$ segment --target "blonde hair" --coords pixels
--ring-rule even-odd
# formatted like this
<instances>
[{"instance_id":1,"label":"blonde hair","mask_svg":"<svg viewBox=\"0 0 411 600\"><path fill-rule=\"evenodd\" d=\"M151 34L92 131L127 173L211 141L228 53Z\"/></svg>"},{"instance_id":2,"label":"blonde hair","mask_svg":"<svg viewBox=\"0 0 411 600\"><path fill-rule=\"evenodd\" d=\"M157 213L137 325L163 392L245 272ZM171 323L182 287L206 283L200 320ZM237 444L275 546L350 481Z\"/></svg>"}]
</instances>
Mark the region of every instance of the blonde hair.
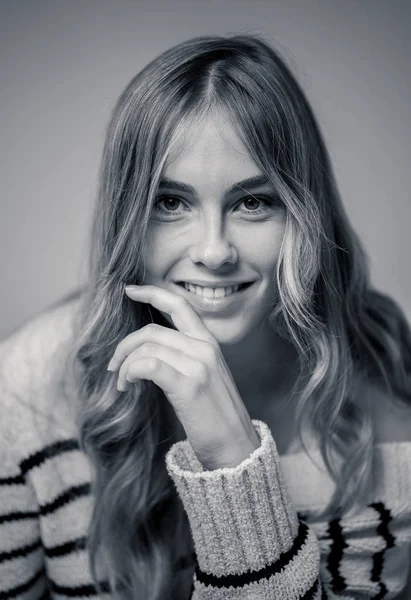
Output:
<instances>
[{"instance_id":1,"label":"blonde hair","mask_svg":"<svg viewBox=\"0 0 411 600\"><path fill-rule=\"evenodd\" d=\"M164 455L181 433L179 422L162 391L148 380L124 393L117 392L114 379L105 369L117 345L127 334L153 321L167 325L155 309L129 300L123 293L125 283L140 283L144 269L143 250L159 179L177 128L214 110L224 111L241 137L255 163L275 186L286 209L286 227L276 272L280 299L272 307L271 323L298 347L303 374L297 384L299 434L309 426L317 433L324 460L338 488L322 516L337 516L366 494L372 484L373 431L369 409L356 402L356 384L361 376L409 402L410 398L411 333L405 317L393 300L371 288L367 256L345 213L321 133L306 97L279 53L260 37L245 35L226 37L202 37L189 40L159 55L130 82L116 103L107 132L101 166L99 190L91 235L88 287L83 297L75 357L79 366L78 393L81 400L78 418L82 449L89 455L95 471L95 505L90 527L89 542L93 575L97 583L97 564L100 560L109 573L110 586L118 599L151 600L187 597L193 570L177 571L175 540L181 540L182 548L193 551L188 519L165 468Z\"/></svg>"}]
</instances>

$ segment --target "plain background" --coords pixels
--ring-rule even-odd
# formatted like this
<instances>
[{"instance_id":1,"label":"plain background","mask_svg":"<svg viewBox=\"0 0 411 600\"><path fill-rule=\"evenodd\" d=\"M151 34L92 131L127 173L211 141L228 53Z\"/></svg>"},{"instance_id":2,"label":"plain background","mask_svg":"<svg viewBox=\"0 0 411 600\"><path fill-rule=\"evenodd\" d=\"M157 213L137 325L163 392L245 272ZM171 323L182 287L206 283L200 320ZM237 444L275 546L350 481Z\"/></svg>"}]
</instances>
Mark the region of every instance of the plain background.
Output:
<instances>
[{"instance_id":1,"label":"plain background","mask_svg":"<svg viewBox=\"0 0 411 600\"><path fill-rule=\"evenodd\" d=\"M305 90L317 116L330 151L344 203L355 230L359 233L371 259L373 285L392 295L411 319L410 234L411 217L410 186L411 4L406 0L254 0L242 1L110 0L0 0L0 166L1 190L0 237L1 272L0 337L4 337L43 308L78 286L85 278L84 262L105 128L117 97L136 72L163 50L190 37L207 34L262 33L280 50Z\"/></svg>"}]
</instances>

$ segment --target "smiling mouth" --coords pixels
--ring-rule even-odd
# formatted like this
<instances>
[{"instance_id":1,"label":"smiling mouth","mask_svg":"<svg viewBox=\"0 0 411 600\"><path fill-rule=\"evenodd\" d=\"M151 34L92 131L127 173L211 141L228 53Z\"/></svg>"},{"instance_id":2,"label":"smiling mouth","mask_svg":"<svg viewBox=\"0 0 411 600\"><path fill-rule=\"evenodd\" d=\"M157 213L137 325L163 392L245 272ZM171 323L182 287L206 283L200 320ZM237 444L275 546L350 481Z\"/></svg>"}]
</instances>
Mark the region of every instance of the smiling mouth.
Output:
<instances>
[{"instance_id":1,"label":"smiling mouth","mask_svg":"<svg viewBox=\"0 0 411 600\"><path fill-rule=\"evenodd\" d=\"M217 299L226 297L249 287L253 282L248 282L239 284L234 286L220 287L215 288L211 287L205 287L197 285L191 284L182 281L176 283L189 292L205 298L213 299Z\"/></svg>"}]
</instances>

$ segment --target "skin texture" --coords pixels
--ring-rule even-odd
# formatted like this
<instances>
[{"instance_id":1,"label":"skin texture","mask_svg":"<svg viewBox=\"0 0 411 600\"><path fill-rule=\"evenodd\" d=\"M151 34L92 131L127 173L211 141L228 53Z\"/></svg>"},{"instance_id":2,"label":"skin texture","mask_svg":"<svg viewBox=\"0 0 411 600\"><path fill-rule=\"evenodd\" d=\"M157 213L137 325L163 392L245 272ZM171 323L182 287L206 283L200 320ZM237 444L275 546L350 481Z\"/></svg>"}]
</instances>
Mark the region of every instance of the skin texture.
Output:
<instances>
[{"instance_id":1,"label":"skin texture","mask_svg":"<svg viewBox=\"0 0 411 600\"><path fill-rule=\"evenodd\" d=\"M173 281L186 279L227 280L258 280L252 294L247 295L242 306L232 314L204 313L201 317L221 344L231 345L243 339L265 316L275 293L274 274L285 226L285 211L278 203L261 214L253 216L252 209L256 212L260 204L254 200L234 209L241 199L264 193L275 199L275 190L268 185L247 191L239 189L236 194L224 201L224 191L235 183L249 177L262 174L250 157L235 133L221 117L216 123L216 117L208 117L200 126L193 124L188 134L190 142L177 150L178 154L174 161L165 167L164 177L190 184L197 191L198 199L189 194L166 188L160 192L180 199L187 204L166 202L166 208L172 209L178 214L174 217L158 215L156 220L152 220L150 242L146 254L146 272L144 283L159 285L180 294Z\"/></svg>"},{"instance_id":2,"label":"skin texture","mask_svg":"<svg viewBox=\"0 0 411 600\"><path fill-rule=\"evenodd\" d=\"M211 114L200 123L193 122L184 132L177 132L175 143L163 173L165 177L188 184L194 188L196 194L181 192L169 187L159 190L159 195L169 197L160 203L161 208L175 211L175 216L158 213L152 216L149 240L145 255L145 275L143 283L155 285L190 299L190 295L174 282L184 280L217 280L254 281L253 285L244 295L242 302L232 309L219 313L196 310L208 329L218 342L236 382L244 396L255 395L256 390L273 390L285 374L285 360L290 358L290 350L269 326L267 316L277 294L275 272L286 222L286 210L277 197L276 190L269 184L245 190L240 188L225 198L225 191L234 184L249 177L262 174L238 136L223 115ZM263 195L274 202L270 206L252 198ZM165 318L171 323L170 317L164 313Z\"/></svg>"}]
</instances>

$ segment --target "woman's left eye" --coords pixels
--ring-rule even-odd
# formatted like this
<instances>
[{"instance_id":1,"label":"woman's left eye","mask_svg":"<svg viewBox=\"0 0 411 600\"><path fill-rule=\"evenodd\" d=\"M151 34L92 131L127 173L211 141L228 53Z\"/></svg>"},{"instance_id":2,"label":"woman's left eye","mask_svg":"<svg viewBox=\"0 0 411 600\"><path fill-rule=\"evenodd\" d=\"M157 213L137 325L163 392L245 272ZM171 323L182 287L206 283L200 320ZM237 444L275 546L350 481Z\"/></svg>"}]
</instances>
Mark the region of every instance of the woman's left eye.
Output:
<instances>
[{"instance_id":1,"label":"woman's left eye","mask_svg":"<svg viewBox=\"0 0 411 600\"><path fill-rule=\"evenodd\" d=\"M262 196L250 196L240 201L239 205L243 204L247 210L245 212L252 215L257 214L265 213L268 211L280 206L280 201L273 198Z\"/></svg>"},{"instance_id":2,"label":"woman's left eye","mask_svg":"<svg viewBox=\"0 0 411 600\"><path fill-rule=\"evenodd\" d=\"M262 202L264 205L264 209L268 207L270 203L268 199L265 198L252 196L244 199L239 203L244 205L247 209L247 212L257 212L257 213L261 211L261 206Z\"/></svg>"}]
</instances>

